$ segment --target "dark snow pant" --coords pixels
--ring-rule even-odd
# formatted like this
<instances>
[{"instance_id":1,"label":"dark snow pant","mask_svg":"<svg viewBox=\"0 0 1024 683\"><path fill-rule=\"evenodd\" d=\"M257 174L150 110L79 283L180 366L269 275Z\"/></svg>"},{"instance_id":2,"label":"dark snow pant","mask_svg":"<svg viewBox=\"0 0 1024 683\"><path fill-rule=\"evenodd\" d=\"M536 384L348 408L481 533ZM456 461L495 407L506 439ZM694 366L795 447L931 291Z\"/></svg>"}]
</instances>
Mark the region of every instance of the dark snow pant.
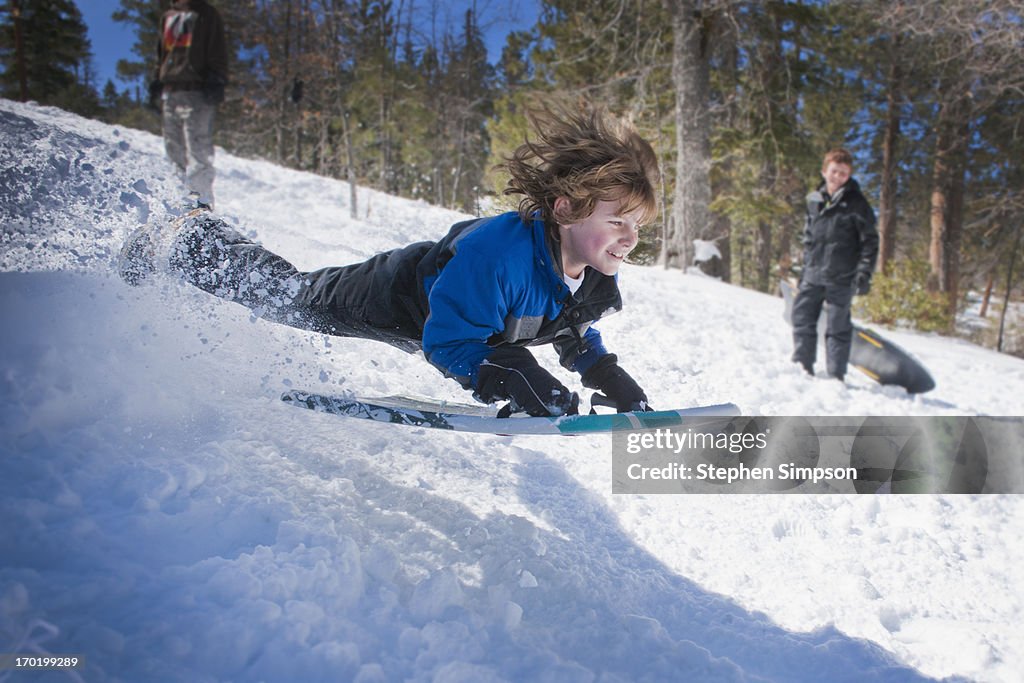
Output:
<instances>
[{"instance_id":1,"label":"dark snow pant","mask_svg":"<svg viewBox=\"0 0 1024 683\"><path fill-rule=\"evenodd\" d=\"M372 277L375 263L388 254L376 256L366 262L349 266L329 268L311 273L300 273L290 262L248 239L214 216L201 216L177 235L171 248L170 267L189 283L207 292L250 308L259 317L301 329L335 336L363 338L384 342L408 352L417 352L422 344L413 330L404 329L378 310L368 313L380 299L380 283ZM333 296L328 305L321 292L325 281L329 282Z\"/></svg>"},{"instance_id":2,"label":"dark snow pant","mask_svg":"<svg viewBox=\"0 0 1024 683\"><path fill-rule=\"evenodd\" d=\"M809 367L815 363L818 340L818 323L822 308L826 304L826 366L829 376L841 378L845 376L849 359L853 328L850 309L854 291L850 284L840 284L818 285L801 282L794 302L792 315L794 346L793 360Z\"/></svg>"}]
</instances>

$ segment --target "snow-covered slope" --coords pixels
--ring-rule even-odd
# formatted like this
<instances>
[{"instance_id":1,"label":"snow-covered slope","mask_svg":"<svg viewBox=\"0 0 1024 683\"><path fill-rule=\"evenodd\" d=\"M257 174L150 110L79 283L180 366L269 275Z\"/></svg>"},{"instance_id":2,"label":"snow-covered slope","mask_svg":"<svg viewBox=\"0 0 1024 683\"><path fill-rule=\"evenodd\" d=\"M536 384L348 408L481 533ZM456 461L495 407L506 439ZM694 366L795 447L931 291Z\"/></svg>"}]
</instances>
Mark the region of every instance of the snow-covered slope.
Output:
<instances>
[{"instance_id":1,"label":"snow-covered slope","mask_svg":"<svg viewBox=\"0 0 1024 683\"><path fill-rule=\"evenodd\" d=\"M1024 500L1017 496L612 496L610 438L516 438L430 432L309 413L279 403L285 387L377 394L411 393L465 401L461 390L417 357L372 342L327 338L253 319L248 311L167 279L133 290L114 277L111 264L125 233L143 220L163 220L181 192L157 138L47 109L0 101L0 604L0 652L82 653L89 664L75 675L0 672L0 680L166 681L763 681L915 680L949 675L984 681L1016 681L1024 667L1024 645L1019 638L1024 584ZM1024 415L1024 362L961 342L910 333L885 333L926 363L939 387L917 398L852 375L847 384L805 377L787 361L790 342L780 300L679 272L623 267L624 312L601 323L605 339L660 407L727 401L760 415ZM218 212L305 269L359 260L379 250L441 235L460 214L360 189L358 222L349 219L346 184L220 153L217 158ZM573 387L578 383L541 348L537 356Z\"/></svg>"}]
</instances>

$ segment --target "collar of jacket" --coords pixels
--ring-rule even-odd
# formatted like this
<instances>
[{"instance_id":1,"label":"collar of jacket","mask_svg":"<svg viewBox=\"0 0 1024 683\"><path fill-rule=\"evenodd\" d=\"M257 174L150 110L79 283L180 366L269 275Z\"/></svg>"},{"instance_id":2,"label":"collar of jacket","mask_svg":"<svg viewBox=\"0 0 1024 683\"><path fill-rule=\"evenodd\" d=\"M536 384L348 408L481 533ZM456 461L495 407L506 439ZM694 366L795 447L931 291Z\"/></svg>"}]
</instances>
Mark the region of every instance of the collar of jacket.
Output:
<instances>
[{"instance_id":1,"label":"collar of jacket","mask_svg":"<svg viewBox=\"0 0 1024 683\"><path fill-rule=\"evenodd\" d=\"M851 176L839 189L834 195L827 195L827 185L823 180L816 190L808 194L807 199L807 203L811 213L816 214L823 213L837 206L845 198L850 198L861 193L858 182Z\"/></svg>"},{"instance_id":2,"label":"collar of jacket","mask_svg":"<svg viewBox=\"0 0 1024 683\"><path fill-rule=\"evenodd\" d=\"M557 294L557 300L562 301L569 293L568 285L564 282L560 252L560 243L549 230L545 222L539 216L535 216L531 221L532 238L534 257L542 272L546 275L549 284Z\"/></svg>"},{"instance_id":3,"label":"collar of jacket","mask_svg":"<svg viewBox=\"0 0 1024 683\"><path fill-rule=\"evenodd\" d=\"M564 274L561 262L561 245L554 230L549 230L543 220L538 217L533 219L532 228L534 255L538 265L546 275L561 307L558 317L552 321L554 327L542 329L541 336L547 341L550 337L568 333L577 342L577 356L585 353L589 346L582 336L586 326L606 315L620 311L622 307L621 295L617 286L617 276L605 275L590 267L585 268L583 284L574 296L564 280Z\"/></svg>"},{"instance_id":4,"label":"collar of jacket","mask_svg":"<svg viewBox=\"0 0 1024 683\"><path fill-rule=\"evenodd\" d=\"M566 308L583 309L578 311L578 317L596 313L596 317L614 311L620 311L622 307L621 297L617 285L617 276L605 275L588 266L584 272L584 281L574 297L565 281L561 258L561 243L555 236L555 231L549 229L542 219L538 217L532 221L533 239L535 257L549 278L549 284L557 294L557 300Z\"/></svg>"}]
</instances>

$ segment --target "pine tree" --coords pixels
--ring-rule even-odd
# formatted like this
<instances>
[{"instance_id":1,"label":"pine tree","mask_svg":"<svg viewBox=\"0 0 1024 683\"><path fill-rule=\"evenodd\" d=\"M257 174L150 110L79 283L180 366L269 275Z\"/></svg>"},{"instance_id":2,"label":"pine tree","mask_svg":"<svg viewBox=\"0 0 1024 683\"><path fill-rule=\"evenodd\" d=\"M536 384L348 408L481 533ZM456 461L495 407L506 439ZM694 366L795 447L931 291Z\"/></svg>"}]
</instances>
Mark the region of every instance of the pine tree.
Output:
<instances>
[{"instance_id":1,"label":"pine tree","mask_svg":"<svg viewBox=\"0 0 1024 683\"><path fill-rule=\"evenodd\" d=\"M716 23L721 29L713 38L718 50L713 56L712 93L714 108L712 180L715 194L711 208L728 227L728 235L719 228L720 241L729 243L731 277L740 284L770 292L776 275L784 275L790 266L806 189L805 172L816 171L825 144L814 140L830 138L846 126L846 108L841 94L820 86L829 81L824 17L815 9L794 4L772 3L728 8ZM816 131L812 134L802 128L804 120ZM772 271L777 263L781 272Z\"/></svg>"},{"instance_id":2,"label":"pine tree","mask_svg":"<svg viewBox=\"0 0 1024 683\"><path fill-rule=\"evenodd\" d=\"M71 0L11 0L0 17L0 65L4 66L0 78L0 94L6 97L23 100L30 99L89 115L98 111L98 99L92 82L91 47L80 11Z\"/></svg>"},{"instance_id":3,"label":"pine tree","mask_svg":"<svg viewBox=\"0 0 1024 683\"><path fill-rule=\"evenodd\" d=\"M468 9L465 14L462 35L458 42L450 46L448 62L447 89L452 95L447 125L452 146L451 191L446 204L470 212L475 212L481 192L489 146L486 121L493 113L493 70L487 62L487 55L475 12Z\"/></svg>"},{"instance_id":4,"label":"pine tree","mask_svg":"<svg viewBox=\"0 0 1024 683\"><path fill-rule=\"evenodd\" d=\"M498 167L521 144L528 138L529 125L524 113L530 104L537 100L537 92L531 85L534 76L532 63L528 55L533 43L532 33L526 32L513 32L508 35L497 68L496 96L493 117L488 123L488 132L491 142L490 155L485 181L484 193L495 192L498 196L499 207L508 210L516 210L516 202L510 198L503 198L500 194L506 186L509 175Z\"/></svg>"},{"instance_id":5,"label":"pine tree","mask_svg":"<svg viewBox=\"0 0 1024 683\"><path fill-rule=\"evenodd\" d=\"M159 23L163 8L160 0L120 0L120 7L110 15L115 21L131 25L134 29L135 41L130 49L135 59L120 59L115 67L118 79L139 85L141 93L146 93L148 84L156 69L157 46L159 38Z\"/></svg>"}]
</instances>

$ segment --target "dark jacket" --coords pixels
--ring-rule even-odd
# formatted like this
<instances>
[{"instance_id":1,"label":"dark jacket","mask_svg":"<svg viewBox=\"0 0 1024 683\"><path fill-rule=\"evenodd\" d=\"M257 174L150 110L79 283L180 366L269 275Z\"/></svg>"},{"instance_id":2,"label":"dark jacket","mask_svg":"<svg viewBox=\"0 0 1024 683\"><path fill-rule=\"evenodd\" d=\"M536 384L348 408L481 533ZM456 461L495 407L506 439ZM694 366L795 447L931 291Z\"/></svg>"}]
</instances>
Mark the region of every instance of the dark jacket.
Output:
<instances>
[{"instance_id":1,"label":"dark jacket","mask_svg":"<svg viewBox=\"0 0 1024 683\"><path fill-rule=\"evenodd\" d=\"M200 90L218 87L222 89L228 80L228 52L222 19L218 11L204 0L189 0L187 11L173 7L162 15L160 23L160 37L157 49L158 60L155 78L166 90Z\"/></svg>"},{"instance_id":2,"label":"dark jacket","mask_svg":"<svg viewBox=\"0 0 1024 683\"><path fill-rule=\"evenodd\" d=\"M802 281L815 285L850 284L857 272L863 272L870 276L874 270L879 244L875 215L855 180L851 178L831 197L826 194L824 183L807 197L807 216L804 234L804 266Z\"/></svg>"},{"instance_id":3,"label":"dark jacket","mask_svg":"<svg viewBox=\"0 0 1024 683\"><path fill-rule=\"evenodd\" d=\"M542 221L523 222L516 213L467 221L453 225L448 234L438 242L422 242L376 256L360 264L310 273L300 300L337 316L362 320L375 330L383 330L395 337L421 341L427 360L467 388L475 388L481 363L498 348L509 345L528 346L551 343L557 348L562 366L582 374L607 353L598 331L590 325L606 314L621 310L622 304L616 279L588 268L581 288L572 296L562 277L559 244L550 238Z\"/></svg>"}]
</instances>

